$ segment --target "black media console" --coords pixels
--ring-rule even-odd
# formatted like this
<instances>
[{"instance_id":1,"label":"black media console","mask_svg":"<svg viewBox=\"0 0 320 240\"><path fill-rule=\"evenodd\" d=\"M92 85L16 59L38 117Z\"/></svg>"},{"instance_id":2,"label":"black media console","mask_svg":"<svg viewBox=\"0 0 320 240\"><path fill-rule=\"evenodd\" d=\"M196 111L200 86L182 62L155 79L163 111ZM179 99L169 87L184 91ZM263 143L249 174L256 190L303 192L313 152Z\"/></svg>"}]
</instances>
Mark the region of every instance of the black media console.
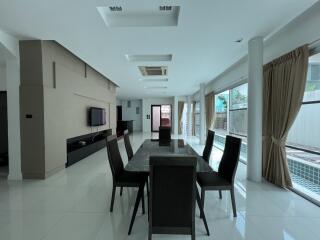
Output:
<instances>
[{"instance_id":1,"label":"black media console","mask_svg":"<svg viewBox=\"0 0 320 240\"><path fill-rule=\"evenodd\" d=\"M97 151L105 147L106 145L106 137L112 135L112 131L111 129L107 129L102 131L84 135L79 136L72 138L67 139L67 160L66 167L68 167L73 164L79 161Z\"/></svg>"}]
</instances>

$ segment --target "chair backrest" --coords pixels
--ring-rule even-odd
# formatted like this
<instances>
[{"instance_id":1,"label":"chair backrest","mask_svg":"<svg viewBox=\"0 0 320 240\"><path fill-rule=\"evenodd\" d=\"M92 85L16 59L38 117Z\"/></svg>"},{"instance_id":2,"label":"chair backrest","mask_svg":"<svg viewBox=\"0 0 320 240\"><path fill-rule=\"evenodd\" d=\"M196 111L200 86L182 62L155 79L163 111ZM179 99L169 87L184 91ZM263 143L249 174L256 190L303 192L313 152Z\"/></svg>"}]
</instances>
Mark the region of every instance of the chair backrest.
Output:
<instances>
[{"instance_id":1,"label":"chair backrest","mask_svg":"<svg viewBox=\"0 0 320 240\"><path fill-rule=\"evenodd\" d=\"M160 126L159 129L159 141L170 141L171 139L171 127L164 126Z\"/></svg>"},{"instance_id":2,"label":"chair backrest","mask_svg":"<svg viewBox=\"0 0 320 240\"><path fill-rule=\"evenodd\" d=\"M210 130L208 130L208 134L207 135L205 147L203 151L203 155L202 158L207 162L209 162L210 156L211 154L214 141L215 132Z\"/></svg>"},{"instance_id":3,"label":"chair backrest","mask_svg":"<svg viewBox=\"0 0 320 240\"><path fill-rule=\"evenodd\" d=\"M225 146L222 158L221 159L218 170L219 175L231 183L233 183L238 163L240 154L241 144L241 139L239 138L227 135L226 138Z\"/></svg>"},{"instance_id":4,"label":"chair backrest","mask_svg":"<svg viewBox=\"0 0 320 240\"><path fill-rule=\"evenodd\" d=\"M124 142L128 158L128 160L131 160L133 156L133 152L130 141L129 135L129 131L127 130L125 130L124 133Z\"/></svg>"},{"instance_id":5,"label":"chair backrest","mask_svg":"<svg viewBox=\"0 0 320 240\"><path fill-rule=\"evenodd\" d=\"M191 234L191 229L194 223L195 215L195 197L196 175L196 157L184 156L150 156L150 184L149 219L149 229L152 233L187 234Z\"/></svg>"},{"instance_id":6,"label":"chair backrest","mask_svg":"<svg viewBox=\"0 0 320 240\"><path fill-rule=\"evenodd\" d=\"M107 142L106 142L108 157L109 162L113 177L114 180L116 180L120 174L124 171L124 167L119 149L116 135L112 135L107 137Z\"/></svg>"}]
</instances>

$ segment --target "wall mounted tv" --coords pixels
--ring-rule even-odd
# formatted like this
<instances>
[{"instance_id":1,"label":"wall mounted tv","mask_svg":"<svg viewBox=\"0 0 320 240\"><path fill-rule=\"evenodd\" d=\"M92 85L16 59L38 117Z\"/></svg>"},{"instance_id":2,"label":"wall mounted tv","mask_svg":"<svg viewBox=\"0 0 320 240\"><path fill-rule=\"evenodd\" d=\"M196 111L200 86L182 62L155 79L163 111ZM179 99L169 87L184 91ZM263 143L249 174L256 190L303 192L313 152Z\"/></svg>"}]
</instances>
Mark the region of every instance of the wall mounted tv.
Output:
<instances>
[{"instance_id":1,"label":"wall mounted tv","mask_svg":"<svg viewBox=\"0 0 320 240\"><path fill-rule=\"evenodd\" d=\"M98 126L105 125L106 123L106 112L104 108L102 108L90 107L88 110L88 125L91 126Z\"/></svg>"}]
</instances>

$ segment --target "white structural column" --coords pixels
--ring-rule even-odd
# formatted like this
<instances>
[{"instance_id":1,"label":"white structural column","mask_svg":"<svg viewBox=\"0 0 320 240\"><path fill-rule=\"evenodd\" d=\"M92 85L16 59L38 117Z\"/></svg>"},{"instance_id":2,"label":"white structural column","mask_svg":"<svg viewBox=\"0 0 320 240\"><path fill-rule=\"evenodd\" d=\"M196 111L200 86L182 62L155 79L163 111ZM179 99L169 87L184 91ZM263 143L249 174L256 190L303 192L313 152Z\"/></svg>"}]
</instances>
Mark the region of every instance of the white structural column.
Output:
<instances>
[{"instance_id":1,"label":"white structural column","mask_svg":"<svg viewBox=\"0 0 320 240\"><path fill-rule=\"evenodd\" d=\"M191 96L187 96L187 136L191 136L192 134L192 130L191 126L192 116L191 101Z\"/></svg>"},{"instance_id":2,"label":"white structural column","mask_svg":"<svg viewBox=\"0 0 320 240\"><path fill-rule=\"evenodd\" d=\"M262 107L263 84L263 37L255 37L249 41L248 46L248 131L247 154L247 178L252 181L257 182L261 182L262 176L262 117L263 111Z\"/></svg>"},{"instance_id":3,"label":"white structural column","mask_svg":"<svg viewBox=\"0 0 320 240\"><path fill-rule=\"evenodd\" d=\"M203 82L201 85L200 83L200 130L199 134L200 136L200 143L201 145L205 144L205 128L206 130L205 124L206 126L205 119L205 85Z\"/></svg>"},{"instance_id":4,"label":"white structural column","mask_svg":"<svg viewBox=\"0 0 320 240\"><path fill-rule=\"evenodd\" d=\"M174 135L177 136L178 134L179 123L178 120L178 102L179 98L176 96L174 96L174 107L173 112L174 116L173 117L174 121L173 125L174 129Z\"/></svg>"}]
</instances>

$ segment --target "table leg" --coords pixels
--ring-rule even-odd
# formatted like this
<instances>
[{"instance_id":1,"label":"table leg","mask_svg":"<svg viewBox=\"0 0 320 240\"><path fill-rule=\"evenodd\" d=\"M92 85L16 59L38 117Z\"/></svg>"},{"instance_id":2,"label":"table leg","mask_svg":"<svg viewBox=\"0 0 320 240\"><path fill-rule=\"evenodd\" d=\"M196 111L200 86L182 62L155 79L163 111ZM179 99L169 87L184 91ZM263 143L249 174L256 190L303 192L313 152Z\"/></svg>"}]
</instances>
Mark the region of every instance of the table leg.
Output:
<instances>
[{"instance_id":1,"label":"table leg","mask_svg":"<svg viewBox=\"0 0 320 240\"><path fill-rule=\"evenodd\" d=\"M144 184L146 183L143 183L143 184L139 186L139 189L137 195L135 204L131 220L129 228L128 235L132 234L131 233L131 232L135 218L139 205L139 203L141 199L143 196Z\"/></svg>"}]
</instances>

